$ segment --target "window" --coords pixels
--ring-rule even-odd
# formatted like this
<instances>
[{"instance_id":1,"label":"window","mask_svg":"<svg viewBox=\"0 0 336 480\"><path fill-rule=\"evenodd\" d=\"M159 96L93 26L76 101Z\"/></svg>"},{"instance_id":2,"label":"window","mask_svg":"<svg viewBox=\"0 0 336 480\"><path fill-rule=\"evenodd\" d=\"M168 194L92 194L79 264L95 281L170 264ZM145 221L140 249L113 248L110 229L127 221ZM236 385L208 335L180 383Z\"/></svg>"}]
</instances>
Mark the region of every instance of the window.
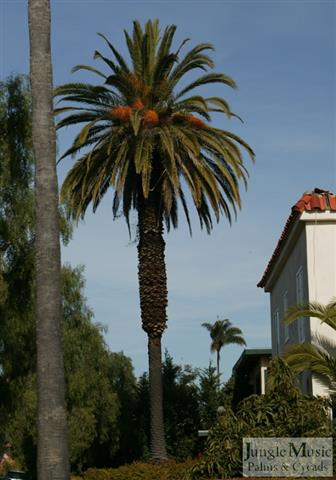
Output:
<instances>
[{"instance_id":1,"label":"window","mask_svg":"<svg viewBox=\"0 0 336 480\"><path fill-rule=\"evenodd\" d=\"M301 266L297 271L296 276L296 303L301 305L304 301L303 280L303 270ZM304 318L302 317L297 320L298 336L298 341L301 343L305 341L305 325Z\"/></svg>"},{"instance_id":2,"label":"window","mask_svg":"<svg viewBox=\"0 0 336 480\"><path fill-rule=\"evenodd\" d=\"M283 319L288 309L288 291L286 290L283 295ZM289 334L289 325L285 323L284 326L284 342L286 343L289 339L290 335Z\"/></svg>"},{"instance_id":3,"label":"window","mask_svg":"<svg viewBox=\"0 0 336 480\"><path fill-rule=\"evenodd\" d=\"M279 312L277 309L274 313L274 326L276 338L276 350L278 354L280 351L280 321Z\"/></svg>"}]
</instances>

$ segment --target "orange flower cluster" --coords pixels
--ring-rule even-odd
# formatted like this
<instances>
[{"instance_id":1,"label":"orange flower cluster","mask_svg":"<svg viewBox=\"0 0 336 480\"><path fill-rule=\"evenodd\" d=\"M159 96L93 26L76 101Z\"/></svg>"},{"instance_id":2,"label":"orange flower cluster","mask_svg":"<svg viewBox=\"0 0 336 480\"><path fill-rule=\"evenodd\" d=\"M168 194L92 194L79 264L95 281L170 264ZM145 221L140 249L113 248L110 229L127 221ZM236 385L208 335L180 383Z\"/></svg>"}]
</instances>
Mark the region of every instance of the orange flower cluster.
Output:
<instances>
[{"instance_id":1,"label":"orange flower cluster","mask_svg":"<svg viewBox=\"0 0 336 480\"><path fill-rule=\"evenodd\" d=\"M192 115L186 115L185 117L185 121L186 120L190 123L197 127L204 127L205 125L205 123L200 119L199 118Z\"/></svg>"},{"instance_id":2,"label":"orange flower cluster","mask_svg":"<svg viewBox=\"0 0 336 480\"><path fill-rule=\"evenodd\" d=\"M140 110L144 108L144 105L140 99L138 99L133 103L132 108L129 106L121 106L113 108L110 113L111 117L118 120L125 121L129 121L132 110L135 109ZM154 110L147 110L143 116L143 121L145 125L152 126L159 124L159 118L158 113Z\"/></svg>"},{"instance_id":3,"label":"orange flower cluster","mask_svg":"<svg viewBox=\"0 0 336 480\"><path fill-rule=\"evenodd\" d=\"M146 111L143 117L143 120L145 124L155 126L153 125L157 125L159 122L159 117L156 111L154 110L150 110Z\"/></svg>"},{"instance_id":4,"label":"orange flower cluster","mask_svg":"<svg viewBox=\"0 0 336 480\"><path fill-rule=\"evenodd\" d=\"M140 98L137 98L132 105L132 107L128 106L121 106L113 108L110 113L112 118L123 121L129 121L133 109L134 110L141 110L145 108L144 104ZM177 112L172 115L173 119L185 121L191 123L193 126L201 128L205 127L206 125L202 120L195 116L191 114L187 115ZM145 125L150 126L154 126L159 124L159 117L158 113L154 110L147 110L143 115L143 121Z\"/></svg>"},{"instance_id":5,"label":"orange flower cluster","mask_svg":"<svg viewBox=\"0 0 336 480\"><path fill-rule=\"evenodd\" d=\"M116 119L126 121L130 119L130 116L132 111L131 107L127 106L118 106L120 107L116 107L111 110L111 116Z\"/></svg>"},{"instance_id":6,"label":"orange flower cluster","mask_svg":"<svg viewBox=\"0 0 336 480\"><path fill-rule=\"evenodd\" d=\"M186 115L179 112L177 112L172 115L174 119L178 120L179 121L186 121L197 127L201 127L200 128L207 126L206 125L202 120L195 116L190 114Z\"/></svg>"},{"instance_id":7,"label":"orange flower cluster","mask_svg":"<svg viewBox=\"0 0 336 480\"><path fill-rule=\"evenodd\" d=\"M140 98L137 98L132 105L132 108L138 110L140 110L144 108L144 104Z\"/></svg>"}]
</instances>

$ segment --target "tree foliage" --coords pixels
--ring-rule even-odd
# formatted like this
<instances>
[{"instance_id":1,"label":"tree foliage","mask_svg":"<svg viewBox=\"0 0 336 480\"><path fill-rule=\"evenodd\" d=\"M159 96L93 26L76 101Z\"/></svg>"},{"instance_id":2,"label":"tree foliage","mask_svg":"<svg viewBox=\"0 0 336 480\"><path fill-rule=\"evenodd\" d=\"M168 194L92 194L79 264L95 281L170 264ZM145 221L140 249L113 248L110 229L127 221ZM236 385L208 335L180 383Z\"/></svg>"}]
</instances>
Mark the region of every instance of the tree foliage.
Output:
<instances>
[{"instance_id":1,"label":"tree foliage","mask_svg":"<svg viewBox=\"0 0 336 480\"><path fill-rule=\"evenodd\" d=\"M199 388L197 381L198 372L189 366L182 366L175 364L172 358L166 350L162 368L164 395L166 400L164 404L164 414L166 429L167 448L169 455L177 460L181 460L194 455L199 452L200 445L198 439L198 430L200 429ZM138 385L138 404L137 417L139 424L138 430L142 429L142 438L148 446L149 432L149 414L148 410L149 386L148 377L145 373L139 380ZM145 457L148 450L145 448L142 455Z\"/></svg>"},{"instance_id":2,"label":"tree foliage","mask_svg":"<svg viewBox=\"0 0 336 480\"><path fill-rule=\"evenodd\" d=\"M230 219L240 205L239 180L246 183L247 175L240 149L245 150L253 160L254 154L250 146L235 134L209 125L212 112L219 112L230 118L235 117L227 102L221 97L204 97L193 91L199 87L218 83L235 89L235 81L226 74L213 72L214 62L208 54L214 47L207 43L197 44L182 57L181 53L188 40L184 40L177 48L173 46L176 25L167 26L161 34L159 28L159 21L148 21L143 28L138 21L134 21L132 34L124 31L130 62L122 56L103 34L99 34L106 43L112 58L108 58L97 50L94 57L102 62L107 69L106 73L94 67L80 64L72 69L90 71L103 80L101 85L77 83L70 83L57 87L54 94L67 105L56 109L56 113L65 115L58 123L58 128L76 124L84 125L63 157L80 155L62 186L63 196L69 200L74 217L83 216L90 203L96 209L109 186L115 187L113 210L116 216L121 201L124 216L128 220L131 208L138 209L142 198L147 199L154 190L160 200L159 217L164 216L169 230L170 225L177 226L177 205L180 200L189 224L189 214L183 191L184 183L189 189L201 223L209 231L212 227L211 210L217 221L222 213ZM185 76L198 70L205 73L186 84L180 85ZM85 147L89 147L85 154L80 153Z\"/></svg>"},{"instance_id":3,"label":"tree foliage","mask_svg":"<svg viewBox=\"0 0 336 480\"><path fill-rule=\"evenodd\" d=\"M101 327L92 323L93 312L87 307L83 292L84 286L83 269L79 267L72 269L68 266L63 268L62 279L62 289L64 320L64 355L67 390L67 407L69 420L70 452L71 463L76 469L88 466L96 462L101 465L103 458L94 458L104 444L107 453L104 460L108 462L119 448L119 435L118 420L120 412L120 401L112 383L114 379L111 374L114 366L112 357L104 341ZM128 360L123 357L124 362L128 364Z\"/></svg>"},{"instance_id":4,"label":"tree foliage","mask_svg":"<svg viewBox=\"0 0 336 480\"><path fill-rule=\"evenodd\" d=\"M317 437L330 436L332 432L328 410L329 402L325 399L306 396L302 394L296 386L295 379L289 367L280 359L276 359L271 362L265 395L252 395L241 402L235 413L229 406L220 418L217 425L211 430L203 459L193 469L193 478L201 478L206 475L211 478L240 476L242 468L241 464L242 454L242 438L247 437Z\"/></svg>"},{"instance_id":5,"label":"tree foliage","mask_svg":"<svg viewBox=\"0 0 336 480\"><path fill-rule=\"evenodd\" d=\"M92 465L101 466L116 464L133 459L135 455L131 450L136 448L131 443L127 452L121 455L122 446L120 440L126 435L121 416L121 410L127 408L126 398L121 396L121 389L129 392L130 400L135 401L135 381L130 360L122 354L112 354L106 346L102 336L102 327L91 322L92 312L87 308L83 294L84 281L81 268L72 269L68 265L62 269L62 296L65 315L63 322L67 401L70 442L70 458L73 471L79 471ZM10 438L15 448L15 456L33 473L35 468L36 440L36 378L34 362L32 358L31 373L18 376L15 381L10 382L11 401L3 409L1 439ZM120 382L120 371L126 371L128 375L124 376L122 387L116 385Z\"/></svg>"},{"instance_id":6,"label":"tree foliage","mask_svg":"<svg viewBox=\"0 0 336 480\"><path fill-rule=\"evenodd\" d=\"M322 383L326 385L336 394L336 344L332 337L325 334L312 333L312 342L295 345L290 346L283 355L286 361L295 373L299 374L305 371L311 371ZM299 305L295 305L289 308L284 319L284 323L291 323L302 317L313 317L320 320L321 324L328 325L332 331L336 331L336 298L334 298L328 304L324 305L318 302L311 302Z\"/></svg>"},{"instance_id":7,"label":"tree foliage","mask_svg":"<svg viewBox=\"0 0 336 480\"><path fill-rule=\"evenodd\" d=\"M7 382L1 384L1 397L5 400L8 396L8 382L22 373L27 373L30 366L26 359L34 355L34 347L32 343L28 344L29 332L28 326L31 322L33 289L32 275L34 230L33 223L32 165L30 99L28 94L26 80L22 77L16 77L0 84L0 319L0 337L1 341L0 358L1 370L6 374ZM21 341L26 340L28 352L17 347L17 333L19 329ZM18 316L23 320L18 322Z\"/></svg>"},{"instance_id":8,"label":"tree foliage","mask_svg":"<svg viewBox=\"0 0 336 480\"><path fill-rule=\"evenodd\" d=\"M0 84L0 269L1 288L0 317L0 444L9 439L14 446L14 457L33 474L35 470L36 444L36 373L34 273L33 248L35 235L34 208L32 189L33 165L31 149L31 117L29 89L25 77L14 77ZM62 272L63 325L67 390L67 402L70 430L70 447L72 468L76 470L95 464L99 466L108 465L121 459L121 440L126 433L121 433L123 425L121 420L122 402L126 402L127 395L122 396L122 392L128 392L129 397L135 396L135 381L130 360L122 354L110 353L104 341L101 327L92 323L93 317L92 311L88 308L84 294L83 267L72 268L65 265ZM60 215L64 240L69 240L72 226ZM122 453L132 459L132 445L131 452Z\"/></svg>"},{"instance_id":9,"label":"tree foliage","mask_svg":"<svg viewBox=\"0 0 336 480\"><path fill-rule=\"evenodd\" d=\"M200 421L200 425L201 429L207 430L215 424L217 420L217 410L221 403L221 393L219 389L219 378L216 369L210 362L209 365L206 369L202 369L199 373L199 399Z\"/></svg>"},{"instance_id":10,"label":"tree foliage","mask_svg":"<svg viewBox=\"0 0 336 480\"><path fill-rule=\"evenodd\" d=\"M232 325L232 322L228 319L217 319L213 324L206 322L201 325L209 332L211 340L210 348L211 352L216 352L217 358L217 374L219 379L220 372L219 370L220 358L220 354L221 350L225 345L234 344L242 346L246 346L245 338L244 340L241 329Z\"/></svg>"},{"instance_id":11,"label":"tree foliage","mask_svg":"<svg viewBox=\"0 0 336 480\"><path fill-rule=\"evenodd\" d=\"M222 388L218 389L218 379L215 368L211 364L205 369L197 370L187 365L183 366L176 364L166 349L163 364L163 382L166 401L164 405L164 412L167 436L167 448L170 456L179 461L199 454L204 446L204 439L198 438L198 430L206 430L216 425L218 418L217 408L222 405L231 405L233 391L231 379ZM149 392L148 374L144 374L138 379L137 386L136 431L142 446L139 450L139 458L148 458L149 438L149 414L148 410Z\"/></svg>"}]
</instances>

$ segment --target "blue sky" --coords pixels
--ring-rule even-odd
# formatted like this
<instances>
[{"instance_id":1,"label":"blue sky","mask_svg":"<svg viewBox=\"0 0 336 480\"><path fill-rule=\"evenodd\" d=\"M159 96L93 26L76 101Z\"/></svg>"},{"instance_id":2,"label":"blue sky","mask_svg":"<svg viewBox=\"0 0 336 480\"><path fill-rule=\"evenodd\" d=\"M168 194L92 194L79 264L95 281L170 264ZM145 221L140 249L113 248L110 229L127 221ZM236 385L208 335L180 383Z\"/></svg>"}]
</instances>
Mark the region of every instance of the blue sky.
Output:
<instances>
[{"instance_id":1,"label":"blue sky","mask_svg":"<svg viewBox=\"0 0 336 480\"><path fill-rule=\"evenodd\" d=\"M242 329L249 348L270 346L269 296L256 287L279 236L292 206L304 191L318 187L336 191L335 101L336 5L335 1L238 1L157 0L153 1L87 1L53 0L52 4L52 36L54 85L75 80L96 82L95 75L82 73L70 74L71 67L79 63L94 64L92 58L95 48L108 53L103 42L95 33L102 32L119 48L124 51L123 29L131 30L133 19L144 21L150 18L159 18L162 26L173 23L177 25L176 43L187 37L191 39L190 44L209 42L215 46L214 58L217 70L232 75L240 88L236 92L224 87L202 88L205 95L220 94L230 102L231 108L243 118L246 123L215 117L214 124L240 134L254 149L258 158L254 167L246 160L250 175L248 191L243 194L243 208L232 228L224 218L209 236L200 230L194 217L192 239L181 216L178 230L167 234L167 263L169 298L168 327L162 342L177 362L205 368L210 358L208 333L201 327L201 323L215 321L217 317L228 318ZM79 225L69 246L63 249L63 261L73 265L84 264L86 268L86 294L96 320L108 326L106 341L113 351L123 351L132 358L137 375L147 368L146 337L141 329L137 280L137 253L135 243L130 243L124 220L111 221L111 195L107 195L96 214L88 213L85 221ZM29 57L26 0L0 0L0 78L13 73L28 73ZM238 347L228 346L222 352L222 368L226 379L242 350ZM74 129L59 133L59 149L62 153L72 139ZM59 168L59 180L63 178L72 161L65 161Z\"/></svg>"}]
</instances>

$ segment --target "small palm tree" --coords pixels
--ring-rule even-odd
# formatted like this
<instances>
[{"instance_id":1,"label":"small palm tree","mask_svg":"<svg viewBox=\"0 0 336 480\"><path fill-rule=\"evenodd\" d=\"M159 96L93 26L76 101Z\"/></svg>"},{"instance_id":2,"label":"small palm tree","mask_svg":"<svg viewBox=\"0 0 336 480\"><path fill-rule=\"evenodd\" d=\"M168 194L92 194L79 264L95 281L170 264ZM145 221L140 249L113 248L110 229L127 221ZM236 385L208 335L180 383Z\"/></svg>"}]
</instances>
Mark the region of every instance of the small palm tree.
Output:
<instances>
[{"instance_id":1,"label":"small palm tree","mask_svg":"<svg viewBox=\"0 0 336 480\"><path fill-rule=\"evenodd\" d=\"M324 335L319 335L315 334L312 338L312 342L290 346L283 356L294 372L298 374L309 369L313 373L334 392L336 391L336 342ZM330 326L336 333L336 297L326 305L316 302L310 302L290 307L285 315L284 322L288 324L302 317L311 317L318 318L323 323Z\"/></svg>"},{"instance_id":2,"label":"small palm tree","mask_svg":"<svg viewBox=\"0 0 336 480\"><path fill-rule=\"evenodd\" d=\"M219 379L220 371L220 352L223 346L230 344L247 345L242 335L242 332L240 328L232 326L231 320L227 319L222 320L218 319L214 324L208 323L203 323L202 326L208 330L212 341L210 347L211 353L216 352L217 358L217 374Z\"/></svg>"},{"instance_id":3,"label":"small palm tree","mask_svg":"<svg viewBox=\"0 0 336 480\"><path fill-rule=\"evenodd\" d=\"M167 26L160 36L158 21L148 21L144 28L136 20L132 34L124 32L130 60L125 60L104 35L100 35L107 43L113 57L109 59L96 50L95 58L103 62L110 71L106 74L90 66L80 65L74 68L88 70L98 75L103 84L70 83L56 88L56 96L71 104L55 111L66 115L58 122L58 127L83 124L71 147L62 157L79 155L63 184L62 195L70 207L74 218L83 218L90 203L95 211L110 186L114 191L113 212L116 217L121 209L129 227L129 216L133 209L138 215L138 237L139 285L142 326L148 336L151 419L151 457L162 459L167 457L164 437L162 399L161 337L166 327L167 286L165 256L164 228L177 227L178 207L182 208L190 228L190 221L185 191L189 191L201 224L210 233L213 224L212 211L217 221L222 214L230 220L240 206L239 181L246 183L247 175L240 149L245 149L253 160L254 154L249 145L233 133L211 126L211 112L223 113L229 118L234 117L226 101L219 97L206 98L192 92L198 87L215 83L235 87L235 82L223 73L207 72L215 66L206 52L214 48L209 44L198 44L180 59L180 54L186 40L174 51L172 45L176 26ZM206 72L189 83L179 83L196 70Z\"/></svg>"}]
</instances>

